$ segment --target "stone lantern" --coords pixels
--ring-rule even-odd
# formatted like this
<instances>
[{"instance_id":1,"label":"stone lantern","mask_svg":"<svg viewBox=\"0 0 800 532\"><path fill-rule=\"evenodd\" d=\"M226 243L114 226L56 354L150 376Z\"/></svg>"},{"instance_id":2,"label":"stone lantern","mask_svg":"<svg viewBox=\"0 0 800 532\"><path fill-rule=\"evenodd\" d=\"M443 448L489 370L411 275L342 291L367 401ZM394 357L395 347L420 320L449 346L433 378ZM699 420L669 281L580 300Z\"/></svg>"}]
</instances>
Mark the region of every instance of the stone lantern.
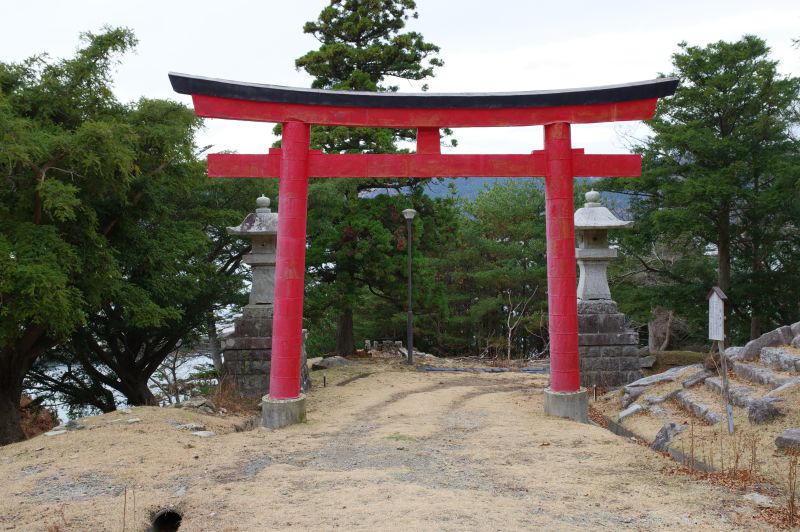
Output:
<instances>
[{"instance_id":1,"label":"stone lantern","mask_svg":"<svg viewBox=\"0 0 800 532\"><path fill-rule=\"evenodd\" d=\"M612 300L607 278L608 263L617 256L617 250L608 246L608 231L612 229L629 228L633 222L620 220L600 203L600 193L593 190L585 194L586 202L583 208L578 209L574 216L575 229L578 242L576 257L580 273L577 293L578 303L579 347L581 363L581 385L586 386L598 385L606 387L619 386L642 377L638 353L638 333L626 327L624 314L618 312L616 303Z\"/></svg>"},{"instance_id":2,"label":"stone lantern","mask_svg":"<svg viewBox=\"0 0 800 532\"><path fill-rule=\"evenodd\" d=\"M271 212L269 198L262 196L256 200L256 210L248 215L240 225L226 228L229 234L250 240L252 244L251 252L242 259L252 269L252 285L248 304L244 307L242 316L234 320L234 331L222 341L226 372L235 382L238 392L243 396L264 396L268 391L271 354L271 344L278 218L278 214Z\"/></svg>"}]
</instances>

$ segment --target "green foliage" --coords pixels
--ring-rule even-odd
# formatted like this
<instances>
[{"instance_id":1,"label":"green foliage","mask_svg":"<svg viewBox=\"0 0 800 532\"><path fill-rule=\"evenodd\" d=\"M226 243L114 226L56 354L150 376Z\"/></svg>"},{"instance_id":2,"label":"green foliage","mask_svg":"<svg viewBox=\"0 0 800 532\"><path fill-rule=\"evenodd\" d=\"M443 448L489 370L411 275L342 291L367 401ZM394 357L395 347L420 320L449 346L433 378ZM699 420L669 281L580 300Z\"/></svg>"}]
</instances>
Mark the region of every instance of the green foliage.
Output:
<instances>
[{"instance_id":1,"label":"green foliage","mask_svg":"<svg viewBox=\"0 0 800 532\"><path fill-rule=\"evenodd\" d=\"M544 200L541 184L533 180L515 180L497 183L481 192L474 201L464 203L456 239L435 263L440 277L446 288L447 314L442 317L435 346L443 353L465 353L506 356L508 346L508 329L519 322L512 334L511 348L512 356L534 356L542 351L546 343L546 254Z\"/></svg>"},{"instance_id":2,"label":"green foliage","mask_svg":"<svg viewBox=\"0 0 800 532\"><path fill-rule=\"evenodd\" d=\"M401 274L404 254L404 222L400 214L404 208L414 207L424 216L428 215L423 181L407 179L377 180L346 180L312 180L309 196L308 303L306 315L314 325L310 325L310 349L326 346L325 342L318 342L315 329L328 330L335 320L337 333L336 351L345 354L354 351L353 312L365 307L363 290L384 301L382 311L395 314L401 307L404 278ZM320 47L297 59L296 66L314 77L313 88L371 91L396 91L399 87L386 84L387 79L421 80L433 75L433 69L443 64L436 56L439 49L415 32L403 32L407 20L416 16L414 0L332 0L315 21L307 22L303 32L313 35L320 43ZM397 140L414 140L416 131L373 128L312 127L311 147L329 153L397 153ZM438 240L425 238L423 248L436 245ZM429 227L431 222L422 221L422 226Z\"/></svg>"},{"instance_id":3,"label":"green foliage","mask_svg":"<svg viewBox=\"0 0 800 532\"><path fill-rule=\"evenodd\" d=\"M228 238L224 226L238 224L261 192L274 192L274 184L212 182L205 177L205 164L198 160L193 136L201 123L191 110L176 102L143 98L127 105L117 101L111 88L113 69L120 55L137 43L130 30L107 28L99 34L83 34L84 43L73 58L55 61L41 55L18 64L0 64L0 195L0 399L19 393L24 374L32 367L30 384L41 392L56 393L74 405L91 405L104 411L115 408L112 388L136 405L153 401L146 382L166 355L177 346L203 329L213 310L242 301L243 274L238 267L248 243ZM0 419L0 442L7 419Z\"/></svg>"},{"instance_id":4,"label":"green foliage","mask_svg":"<svg viewBox=\"0 0 800 532\"><path fill-rule=\"evenodd\" d=\"M797 303L800 293L796 252L798 215L798 144L791 131L797 124L796 105L800 88L799 78L781 76L764 40L749 35L736 42L717 42L701 48L681 43L681 51L673 55L674 73L682 81L676 96L660 101L655 119L648 123L655 135L641 147L644 171L641 180L607 180L606 187L633 195L631 210L637 222L636 230L622 238L623 254L637 257L632 267L641 271L625 278L643 289L636 291L635 299L665 303L695 321L704 321L705 293L715 283L728 293L733 311L730 322L733 340L739 342L781 324L797 320L800 316Z\"/></svg>"}]
</instances>

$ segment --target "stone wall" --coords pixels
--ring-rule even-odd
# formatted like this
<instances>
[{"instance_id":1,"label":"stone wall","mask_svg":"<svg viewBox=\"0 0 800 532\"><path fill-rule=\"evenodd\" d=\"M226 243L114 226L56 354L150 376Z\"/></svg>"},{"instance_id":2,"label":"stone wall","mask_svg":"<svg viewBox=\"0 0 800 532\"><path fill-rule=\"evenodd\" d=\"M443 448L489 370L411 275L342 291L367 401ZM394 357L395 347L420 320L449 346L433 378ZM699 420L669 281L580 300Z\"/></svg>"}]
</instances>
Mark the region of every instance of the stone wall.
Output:
<instances>
[{"instance_id":1,"label":"stone wall","mask_svg":"<svg viewBox=\"0 0 800 532\"><path fill-rule=\"evenodd\" d=\"M616 303L610 300L598 300L594 301L579 301L578 308L579 347L581 371L581 386L602 386L607 388L619 386L635 381L643 376L640 366L638 344L639 340L637 332L626 327L624 314L618 312Z\"/></svg>"}]
</instances>

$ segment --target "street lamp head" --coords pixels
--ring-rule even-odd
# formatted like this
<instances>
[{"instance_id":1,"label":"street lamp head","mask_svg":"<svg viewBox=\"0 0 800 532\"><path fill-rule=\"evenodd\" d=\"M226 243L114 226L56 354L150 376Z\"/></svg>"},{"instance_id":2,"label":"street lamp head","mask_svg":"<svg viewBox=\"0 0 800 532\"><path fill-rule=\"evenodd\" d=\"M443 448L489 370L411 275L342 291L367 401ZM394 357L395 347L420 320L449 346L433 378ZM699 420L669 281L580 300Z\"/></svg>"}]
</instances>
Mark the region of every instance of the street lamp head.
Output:
<instances>
[{"instance_id":1,"label":"street lamp head","mask_svg":"<svg viewBox=\"0 0 800 532\"><path fill-rule=\"evenodd\" d=\"M409 208L402 211L403 217L407 220L412 220L415 216L417 213L417 211L413 209Z\"/></svg>"}]
</instances>

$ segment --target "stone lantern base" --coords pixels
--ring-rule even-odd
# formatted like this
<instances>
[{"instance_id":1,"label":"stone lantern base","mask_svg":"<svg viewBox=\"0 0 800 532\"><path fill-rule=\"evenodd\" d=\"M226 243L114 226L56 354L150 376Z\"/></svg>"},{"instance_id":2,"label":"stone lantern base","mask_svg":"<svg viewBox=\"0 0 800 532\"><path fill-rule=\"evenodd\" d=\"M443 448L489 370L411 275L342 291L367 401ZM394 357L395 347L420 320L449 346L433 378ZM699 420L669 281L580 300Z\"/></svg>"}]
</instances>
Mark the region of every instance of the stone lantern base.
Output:
<instances>
[{"instance_id":1,"label":"stone lantern base","mask_svg":"<svg viewBox=\"0 0 800 532\"><path fill-rule=\"evenodd\" d=\"M616 303L611 300L597 300L583 301L579 300L578 305L579 348L581 372L581 385L589 387L595 385L609 388L627 384L642 377L638 348L638 332L625 327L625 315L618 312Z\"/></svg>"},{"instance_id":2,"label":"stone lantern base","mask_svg":"<svg viewBox=\"0 0 800 532\"><path fill-rule=\"evenodd\" d=\"M271 359L272 305L246 305L241 317L235 319L234 331L222 341L222 347L224 354L224 363L226 374L233 380L241 397L259 397L268 394Z\"/></svg>"}]
</instances>

